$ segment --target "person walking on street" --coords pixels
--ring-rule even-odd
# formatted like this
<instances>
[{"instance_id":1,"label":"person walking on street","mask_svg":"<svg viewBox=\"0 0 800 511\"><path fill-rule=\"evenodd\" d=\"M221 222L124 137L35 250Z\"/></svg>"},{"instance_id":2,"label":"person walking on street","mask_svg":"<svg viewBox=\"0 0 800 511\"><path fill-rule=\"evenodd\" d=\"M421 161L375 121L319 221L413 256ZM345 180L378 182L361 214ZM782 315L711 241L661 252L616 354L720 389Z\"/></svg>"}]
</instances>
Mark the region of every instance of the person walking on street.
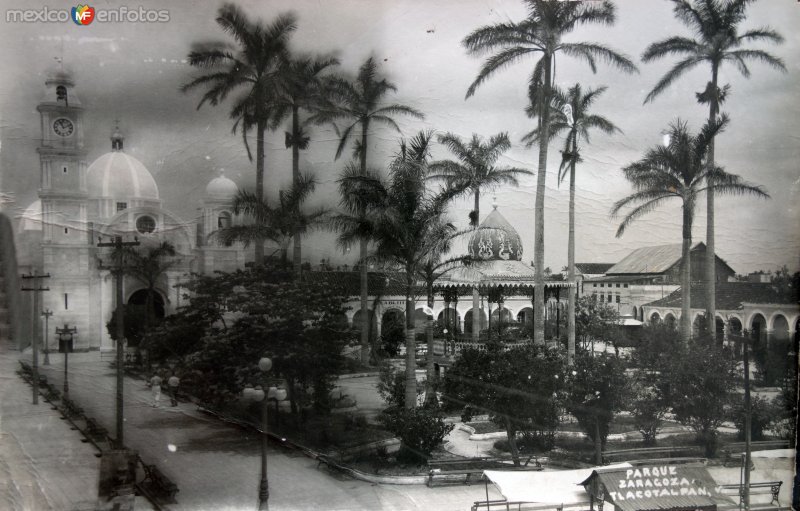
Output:
<instances>
[{"instance_id":1,"label":"person walking on street","mask_svg":"<svg viewBox=\"0 0 800 511\"><path fill-rule=\"evenodd\" d=\"M153 402L152 406L158 408L159 406L161 394L161 387L162 379L158 374L154 374L150 380L150 384L152 392Z\"/></svg>"},{"instance_id":2,"label":"person walking on street","mask_svg":"<svg viewBox=\"0 0 800 511\"><path fill-rule=\"evenodd\" d=\"M174 408L178 404L177 397L177 393L180 382L179 378L173 372L168 381L168 386L171 400L171 404Z\"/></svg>"}]
</instances>

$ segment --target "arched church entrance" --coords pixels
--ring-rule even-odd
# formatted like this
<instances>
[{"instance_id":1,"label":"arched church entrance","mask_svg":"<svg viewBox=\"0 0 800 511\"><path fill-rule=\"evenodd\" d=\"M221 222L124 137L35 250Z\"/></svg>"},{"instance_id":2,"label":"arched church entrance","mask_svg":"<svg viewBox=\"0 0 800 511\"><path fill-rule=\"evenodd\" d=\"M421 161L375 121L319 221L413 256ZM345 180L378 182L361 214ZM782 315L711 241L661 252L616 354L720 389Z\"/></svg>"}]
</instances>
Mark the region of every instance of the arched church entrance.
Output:
<instances>
[{"instance_id":1,"label":"arched church entrance","mask_svg":"<svg viewBox=\"0 0 800 511\"><path fill-rule=\"evenodd\" d=\"M145 339L149 331L162 322L165 315L165 303L162 295L158 292L154 290L151 304L148 309L148 291L145 289L141 289L134 292L128 299L125 314L125 337L129 346L140 346ZM115 327L111 326L112 319L109 325L110 331Z\"/></svg>"},{"instance_id":2,"label":"arched church entrance","mask_svg":"<svg viewBox=\"0 0 800 511\"><path fill-rule=\"evenodd\" d=\"M165 318L165 303L163 297L158 291L153 291L152 312L153 317L159 320ZM145 289L140 289L131 295L128 300L128 305L139 308L140 307L144 310L147 306L148 291Z\"/></svg>"}]
</instances>

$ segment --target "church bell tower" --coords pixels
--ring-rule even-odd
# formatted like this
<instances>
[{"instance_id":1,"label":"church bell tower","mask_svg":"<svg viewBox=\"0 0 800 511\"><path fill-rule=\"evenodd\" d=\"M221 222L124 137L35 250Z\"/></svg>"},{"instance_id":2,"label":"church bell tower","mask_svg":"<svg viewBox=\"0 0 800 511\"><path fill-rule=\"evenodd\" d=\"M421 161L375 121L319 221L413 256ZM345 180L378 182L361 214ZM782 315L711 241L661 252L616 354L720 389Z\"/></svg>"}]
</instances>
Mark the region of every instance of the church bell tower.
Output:
<instances>
[{"instance_id":1,"label":"church bell tower","mask_svg":"<svg viewBox=\"0 0 800 511\"><path fill-rule=\"evenodd\" d=\"M87 166L83 124L84 109L74 90L74 83L69 74L61 70L50 75L45 82L45 95L36 107L40 117L41 140L38 149L40 168L40 187L38 192L42 207L42 271L51 275L47 283L51 291L42 294L44 307L55 312L50 324L68 323L78 327L76 348L81 347L81 338L87 339L89 294L89 278L91 235L87 220L88 197L86 179Z\"/></svg>"}]
</instances>

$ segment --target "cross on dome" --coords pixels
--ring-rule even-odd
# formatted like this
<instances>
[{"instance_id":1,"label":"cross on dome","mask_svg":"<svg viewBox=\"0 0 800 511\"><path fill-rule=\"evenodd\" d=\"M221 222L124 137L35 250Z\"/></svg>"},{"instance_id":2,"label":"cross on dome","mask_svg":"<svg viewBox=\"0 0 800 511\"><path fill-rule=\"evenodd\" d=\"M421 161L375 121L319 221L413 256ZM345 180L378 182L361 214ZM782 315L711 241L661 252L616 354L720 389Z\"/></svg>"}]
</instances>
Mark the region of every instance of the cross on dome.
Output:
<instances>
[{"instance_id":1,"label":"cross on dome","mask_svg":"<svg viewBox=\"0 0 800 511\"><path fill-rule=\"evenodd\" d=\"M112 144L112 151L122 151L123 147L124 137L120 130L119 125L119 119L115 119L115 127L110 137Z\"/></svg>"}]
</instances>

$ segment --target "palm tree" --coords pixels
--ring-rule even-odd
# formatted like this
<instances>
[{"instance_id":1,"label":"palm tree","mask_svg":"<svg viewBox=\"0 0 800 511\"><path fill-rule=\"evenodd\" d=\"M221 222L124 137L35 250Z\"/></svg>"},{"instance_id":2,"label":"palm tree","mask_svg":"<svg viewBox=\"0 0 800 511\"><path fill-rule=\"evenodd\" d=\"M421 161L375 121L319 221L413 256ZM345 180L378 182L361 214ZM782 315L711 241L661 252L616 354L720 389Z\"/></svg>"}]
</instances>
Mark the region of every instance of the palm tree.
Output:
<instances>
[{"instance_id":1,"label":"palm tree","mask_svg":"<svg viewBox=\"0 0 800 511\"><path fill-rule=\"evenodd\" d=\"M696 39L676 36L651 44L644 52L642 60L646 62L673 55L681 57L680 61L662 77L646 97L645 103L652 101L686 72L700 65L709 65L711 69L711 78L703 92L697 94L698 102L709 104L709 122L716 119L721 105L730 89L729 84L721 88L717 85L719 72L724 61L733 64L745 78L751 75L746 61L762 62L785 72L786 68L782 60L760 49L750 49L742 47L748 43L763 41L781 43L784 37L767 26L739 33L739 25L746 19L745 10L752 0L672 0L674 15L695 33ZM712 338L716 338L716 319L715 298L716 276L714 190L707 193L706 276L706 314L708 330ZM708 152L708 166L713 167L715 163L715 150L713 139Z\"/></svg>"},{"instance_id":2,"label":"palm tree","mask_svg":"<svg viewBox=\"0 0 800 511\"><path fill-rule=\"evenodd\" d=\"M727 173L718 166L708 167L707 160L709 147L715 135L723 129L729 121L724 113L719 120L707 122L697 135L690 134L686 123L678 120L672 123L667 131L669 141L667 145L651 148L645 154L644 158L623 168L623 173L634 188L634 193L616 202L612 209L612 216L616 216L625 206L635 206L624 217L617 231L617 237L621 236L631 223L657 208L669 199L678 198L682 204L682 235L681 294L682 298L681 331L684 342L688 342L692 332L690 293L691 281L690 253L692 242L692 230L695 208L698 195L709 190L719 194L740 195L753 195L765 198L769 197L761 187L745 183L738 176Z\"/></svg>"},{"instance_id":3,"label":"palm tree","mask_svg":"<svg viewBox=\"0 0 800 511\"><path fill-rule=\"evenodd\" d=\"M143 251L130 247L124 248L125 272L133 277L146 287L147 294L146 298L144 320L144 337L148 341L151 328L151 321L155 314L155 302L156 286L158 282L175 263L175 259L168 259L176 255L175 247L169 241L164 241L159 244L152 246Z\"/></svg>"},{"instance_id":4,"label":"palm tree","mask_svg":"<svg viewBox=\"0 0 800 511\"><path fill-rule=\"evenodd\" d=\"M368 140L371 123L383 124L401 132L392 115L408 115L420 119L424 117L422 113L406 105L382 103L386 95L397 90L395 85L385 79L379 79L374 59L370 57L362 65L354 82L339 78L331 80L329 92L335 107L320 112L312 118L314 122L332 122L340 136L335 158L340 157L356 127L360 127L360 138L357 142L355 151L359 158L361 176L368 176L367 165ZM367 239L360 239L361 302L362 326L361 331L362 363L367 364L369 360L369 340L368 275L366 262L367 254ZM347 124L341 132L335 122L343 121ZM355 210L358 215L365 215L366 209ZM344 201L349 202L351 198L342 197ZM359 206L356 198L354 205Z\"/></svg>"},{"instance_id":5,"label":"palm tree","mask_svg":"<svg viewBox=\"0 0 800 511\"><path fill-rule=\"evenodd\" d=\"M500 23L478 29L466 37L463 42L469 53L475 55L492 54L487 58L477 76L468 89L466 97L472 96L478 87L497 71L531 54L539 55L529 80L529 97L539 116L538 122L542 141L539 145L537 185L535 203L535 230L534 251L535 271L534 310L534 342L544 343L544 208L548 142L550 138L550 104L552 98L556 57L558 53L584 60L595 73L597 59L602 60L626 72L635 72L636 68L629 58L602 44L585 42L572 43L563 41L563 37L581 25L596 23L611 24L615 21L615 9L611 1L593 2L566 2L555 0L524 0L530 14L518 23L510 22Z\"/></svg>"},{"instance_id":6,"label":"palm tree","mask_svg":"<svg viewBox=\"0 0 800 511\"><path fill-rule=\"evenodd\" d=\"M567 276L571 286L569 294L568 335L568 365L574 365L575 349L575 309L576 305L575 256L575 176L576 166L581 160L578 143L580 138L589 144L589 129L597 129L608 134L622 131L604 117L590 113L591 104L608 88L604 86L583 92L580 84L575 84L564 94L557 91L552 111L551 136L554 136L566 130L567 134L562 151L562 160L559 170L559 184L569 174L569 223ZM534 130L522 139L528 141L529 145L538 140L538 130Z\"/></svg>"},{"instance_id":7,"label":"palm tree","mask_svg":"<svg viewBox=\"0 0 800 511\"><path fill-rule=\"evenodd\" d=\"M302 206L315 189L316 181L310 176L301 174L288 190L281 191L277 206L271 206L262 198L253 193L242 190L234 198L232 206L234 214L238 215L242 214L253 219L253 223L245 225L236 225L217 230L217 235L222 243L242 242L246 246L252 243L259 243L266 239L279 244L281 252L281 262L284 267L288 266L288 247L291 239L302 237L312 230L323 226L328 212L323 208L316 208L308 212L303 211Z\"/></svg>"},{"instance_id":8,"label":"palm tree","mask_svg":"<svg viewBox=\"0 0 800 511\"><path fill-rule=\"evenodd\" d=\"M219 9L216 21L224 31L234 38L238 46L234 48L226 44L202 45L189 53L188 64L210 72L196 78L182 86L184 93L200 86L206 89L197 107L199 109L207 102L213 106L219 105L231 94L241 92L234 102L229 115L234 121L232 132L241 131L248 157L252 162L252 155L247 139L248 133L255 128L257 142L256 153L256 185L255 196L259 201L263 199L264 167L264 134L267 129L276 129L280 120L274 117L274 100L289 57L287 42L296 28L296 17L292 14L283 14L267 25L251 21L241 9L234 4L226 3ZM263 261L263 242L255 241L255 259L258 265Z\"/></svg>"},{"instance_id":9,"label":"palm tree","mask_svg":"<svg viewBox=\"0 0 800 511\"><path fill-rule=\"evenodd\" d=\"M375 243L374 259L394 267L401 268L405 275L406 301L406 367L405 408L414 408L416 404L415 345L416 332L414 318L418 276L425 265L433 258L444 253L444 248L457 233L455 226L444 219L446 205L458 194L457 190L446 188L432 193L426 186L427 164L431 132L417 134L410 144L402 146L400 154L392 161L389 177L386 181L375 175L368 176L358 175L349 177L360 186L372 190L368 195L378 200L368 207L369 215L363 217L364 231L369 231L369 239Z\"/></svg>"},{"instance_id":10,"label":"palm tree","mask_svg":"<svg viewBox=\"0 0 800 511\"><path fill-rule=\"evenodd\" d=\"M533 175L529 170L516 167L500 167L495 165L500 156L512 146L506 132L492 136L486 143L478 134L473 134L471 140L466 143L459 137L451 132L438 137L439 142L447 147L456 157L458 161L448 160L432 162L429 166L431 174L429 178L444 180L448 186L463 189L465 193L471 193L474 197L474 210L469 214L471 227L477 227L480 221L479 209L480 193L481 189L492 189L501 184L519 185L517 178L522 175Z\"/></svg>"},{"instance_id":11,"label":"palm tree","mask_svg":"<svg viewBox=\"0 0 800 511\"><path fill-rule=\"evenodd\" d=\"M281 98L275 106L275 118L281 120L287 117L291 117L291 132L285 132L285 144L287 148L292 147L292 174L294 183L298 184L300 178L299 159L300 150L307 149L310 138L304 129L305 125L313 123L308 120L302 122L300 116L301 109L310 114L309 120L322 109L329 107L326 96L326 83L329 78L323 74L332 67L338 65L339 61L334 58L303 55L291 59L286 68L286 72L283 77ZM299 274L301 270L301 237L297 236L293 241L293 263L295 273Z\"/></svg>"}]
</instances>

